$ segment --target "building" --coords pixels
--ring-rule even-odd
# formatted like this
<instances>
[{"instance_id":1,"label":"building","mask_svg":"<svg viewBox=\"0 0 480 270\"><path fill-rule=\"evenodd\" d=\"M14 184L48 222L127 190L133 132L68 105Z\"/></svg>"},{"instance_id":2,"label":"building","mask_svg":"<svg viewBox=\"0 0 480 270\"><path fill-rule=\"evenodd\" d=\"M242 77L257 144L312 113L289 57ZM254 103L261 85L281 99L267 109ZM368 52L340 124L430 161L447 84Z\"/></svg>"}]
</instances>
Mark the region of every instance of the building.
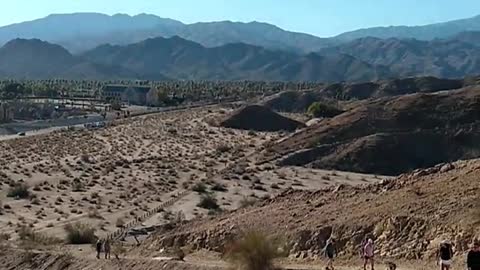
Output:
<instances>
[{"instance_id":1,"label":"building","mask_svg":"<svg viewBox=\"0 0 480 270\"><path fill-rule=\"evenodd\" d=\"M5 103L0 103L0 123L2 123L9 122L13 120L13 110Z\"/></svg>"},{"instance_id":2,"label":"building","mask_svg":"<svg viewBox=\"0 0 480 270\"><path fill-rule=\"evenodd\" d=\"M117 85L107 85L102 88L102 96L105 100L112 101L118 101L134 105L147 105L147 95L150 91L152 87L144 86L139 86Z\"/></svg>"}]
</instances>

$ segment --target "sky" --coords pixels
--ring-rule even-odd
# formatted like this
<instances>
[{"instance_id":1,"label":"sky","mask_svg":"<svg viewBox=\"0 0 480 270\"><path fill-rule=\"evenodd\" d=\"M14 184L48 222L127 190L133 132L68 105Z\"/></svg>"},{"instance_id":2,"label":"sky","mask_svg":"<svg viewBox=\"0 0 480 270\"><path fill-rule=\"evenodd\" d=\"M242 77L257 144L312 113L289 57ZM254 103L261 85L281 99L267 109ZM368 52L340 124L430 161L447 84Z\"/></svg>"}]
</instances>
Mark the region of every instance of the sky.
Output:
<instances>
[{"instance_id":1,"label":"sky","mask_svg":"<svg viewBox=\"0 0 480 270\"><path fill-rule=\"evenodd\" d=\"M253 21L259 21L274 24L287 30L309 33L322 37L330 37L344 32L367 27L398 25L421 25L471 17L480 15L480 0L1 0L0 25L4 25L41 18L54 13L97 12L112 15L118 13L134 15L141 13L153 14L162 17L175 19L187 23L227 20L248 22Z\"/></svg>"}]
</instances>

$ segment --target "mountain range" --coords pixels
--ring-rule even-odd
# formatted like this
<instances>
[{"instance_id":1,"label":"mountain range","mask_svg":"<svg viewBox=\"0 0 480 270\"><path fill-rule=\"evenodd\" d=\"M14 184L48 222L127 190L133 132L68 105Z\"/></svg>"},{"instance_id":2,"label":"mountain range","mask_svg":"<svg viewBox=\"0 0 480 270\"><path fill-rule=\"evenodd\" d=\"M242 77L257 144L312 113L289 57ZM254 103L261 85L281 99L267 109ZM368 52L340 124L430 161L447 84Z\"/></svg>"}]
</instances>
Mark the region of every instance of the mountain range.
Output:
<instances>
[{"instance_id":1,"label":"mountain range","mask_svg":"<svg viewBox=\"0 0 480 270\"><path fill-rule=\"evenodd\" d=\"M30 39L35 38L61 45L73 53L83 52L103 44L126 45L142 41L149 38L178 36L198 43L208 47L216 47L231 43L245 43L273 49L288 50L300 52L308 52L318 50L329 45L332 41L301 33L289 32L269 24L257 22L244 23L227 21L217 22L186 24L170 19L161 18L153 15L143 14L132 16L121 14L111 16L97 13L76 13L72 14L56 14L37 20L0 27L0 44L4 44L9 41L16 38Z\"/></svg>"},{"instance_id":2,"label":"mountain range","mask_svg":"<svg viewBox=\"0 0 480 270\"><path fill-rule=\"evenodd\" d=\"M339 81L366 81L396 77L420 76L431 76L454 78L480 74L480 32L461 30L480 30L480 17L426 26L399 28L394 27L365 29L326 39L300 33L289 32L272 25L256 22L247 23L221 22L186 24L173 20L145 14L135 16L121 15L111 16L93 13L79 13L75 14L53 15L38 20L0 27L0 44L5 44L0 49L0 77L41 79L47 78L90 79L140 79L163 80L167 79L198 80L265 80L334 82ZM422 31L431 33L417 38Z\"/></svg>"},{"instance_id":3,"label":"mountain range","mask_svg":"<svg viewBox=\"0 0 480 270\"><path fill-rule=\"evenodd\" d=\"M30 40L16 39L9 42L0 49L0 73L4 73L11 78L81 78L101 79L112 78L162 80L169 78L174 79L197 80L264 80L277 81L281 80L296 81L342 81L346 80L359 81L376 79L387 75L388 71L382 67L373 66L348 55L332 53L324 56L314 53L299 55L291 52L268 50L261 47L239 43L210 48L206 48L199 44L178 37L166 38L160 37L125 46L103 45L79 55L73 55L61 46L34 39Z\"/></svg>"},{"instance_id":4,"label":"mountain range","mask_svg":"<svg viewBox=\"0 0 480 270\"><path fill-rule=\"evenodd\" d=\"M30 39L34 38L61 45L73 53L83 52L104 44L121 45L126 45L157 37L171 37L176 36L193 41L207 47L216 47L231 43L244 43L277 50L288 50L305 53L316 51L360 38L373 37L384 39L390 38L428 40L450 38L462 32L480 31L480 16L459 20L421 26L401 26L379 27L358 30L345 33L329 38L322 38L307 34L287 31L270 24L259 22L251 22L247 23L226 21L185 24L179 21L159 17L154 15L144 14L133 16L118 14L111 16L98 13L74 13L72 14L55 14L39 19L0 27L0 46L15 38Z\"/></svg>"},{"instance_id":5,"label":"mountain range","mask_svg":"<svg viewBox=\"0 0 480 270\"><path fill-rule=\"evenodd\" d=\"M480 15L471 18L456 20L440 23L432 24L421 26L400 26L376 27L352 31L341 34L335 37L336 41L351 41L355 39L366 37L374 37L384 39L392 38L424 40L443 39L450 38L462 32L480 31Z\"/></svg>"}]
</instances>

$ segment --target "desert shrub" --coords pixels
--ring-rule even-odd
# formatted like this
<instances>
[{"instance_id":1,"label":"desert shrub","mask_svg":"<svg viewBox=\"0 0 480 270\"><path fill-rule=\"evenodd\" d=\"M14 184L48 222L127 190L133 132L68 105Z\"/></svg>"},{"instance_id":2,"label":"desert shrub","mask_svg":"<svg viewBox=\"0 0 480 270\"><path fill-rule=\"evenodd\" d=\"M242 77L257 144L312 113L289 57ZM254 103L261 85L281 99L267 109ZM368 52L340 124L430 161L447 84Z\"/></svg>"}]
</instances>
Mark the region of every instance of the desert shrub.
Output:
<instances>
[{"instance_id":1,"label":"desert shrub","mask_svg":"<svg viewBox=\"0 0 480 270\"><path fill-rule=\"evenodd\" d=\"M80 192L84 191L84 187L83 183L79 180L74 180L72 186L72 191L75 192Z\"/></svg>"},{"instance_id":2,"label":"desert shrub","mask_svg":"<svg viewBox=\"0 0 480 270\"><path fill-rule=\"evenodd\" d=\"M222 153L229 152L232 148L230 146L226 145L221 145L216 148L216 152L220 154Z\"/></svg>"},{"instance_id":3,"label":"desert shrub","mask_svg":"<svg viewBox=\"0 0 480 270\"><path fill-rule=\"evenodd\" d=\"M24 183L16 183L11 187L9 189L7 195L7 197L10 197L24 199L29 198L31 193L30 193L28 185Z\"/></svg>"},{"instance_id":4,"label":"desert shrub","mask_svg":"<svg viewBox=\"0 0 480 270\"><path fill-rule=\"evenodd\" d=\"M268 270L279 269L274 266L273 259L281 257L286 254L282 251L282 246L280 241L276 241L259 232L249 232L240 239L232 243L225 254L227 259L232 265L234 269L241 270Z\"/></svg>"},{"instance_id":5,"label":"desert shrub","mask_svg":"<svg viewBox=\"0 0 480 270\"><path fill-rule=\"evenodd\" d=\"M257 201L257 199L253 198L243 197L239 202L240 208L244 208L249 207L255 205L255 204Z\"/></svg>"},{"instance_id":6,"label":"desert shrub","mask_svg":"<svg viewBox=\"0 0 480 270\"><path fill-rule=\"evenodd\" d=\"M197 206L205 209L214 210L219 210L220 208L217 202L217 201L212 195L208 194L202 196L200 201Z\"/></svg>"},{"instance_id":7,"label":"desert shrub","mask_svg":"<svg viewBox=\"0 0 480 270\"><path fill-rule=\"evenodd\" d=\"M56 245L63 242L62 240L56 237L47 235L42 233L36 232L30 227L26 226L21 226L18 231L19 239L24 242L28 242L32 245L33 244L45 245L46 246Z\"/></svg>"},{"instance_id":8,"label":"desert shrub","mask_svg":"<svg viewBox=\"0 0 480 270\"><path fill-rule=\"evenodd\" d=\"M314 103L310 105L307 111L307 114L313 117L320 118L318 117L323 117L330 118L340 114L344 112L343 111L334 106L325 103L319 102L314 102Z\"/></svg>"},{"instance_id":9,"label":"desert shrub","mask_svg":"<svg viewBox=\"0 0 480 270\"><path fill-rule=\"evenodd\" d=\"M196 183L192 188L193 191L200 193L205 193L207 189L205 184L203 183Z\"/></svg>"},{"instance_id":10,"label":"desert shrub","mask_svg":"<svg viewBox=\"0 0 480 270\"><path fill-rule=\"evenodd\" d=\"M74 224L67 224L64 228L67 234L66 239L69 244L76 244L74 245L83 244L91 244L95 242L97 238L95 235L95 229L89 225L87 224L80 223L76 223Z\"/></svg>"},{"instance_id":11,"label":"desert shrub","mask_svg":"<svg viewBox=\"0 0 480 270\"><path fill-rule=\"evenodd\" d=\"M124 220L122 218L118 218L116 221L116 227L121 228L123 228L125 224Z\"/></svg>"},{"instance_id":12,"label":"desert shrub","mask_svg":"<svg viewBox=\"0 0 480 270\"><path fill-rule=\"evenodd\" d=\"M220 183L215 183L212 187L211 190L213 191L226 192L229 190L225 187L226 186Z\"/></svg>"},{"instance_id":13,"label":"desert shrub","mask_svg":"<svg viewBox=\"0 0 480 270\"><path fill-rule=\"evenodd\" d=\"M99 211L98 210L98 209L91 207L88 212L88 217L90 218L99 219L103 219L103 218Z\"/></svg>"}]
</instances>

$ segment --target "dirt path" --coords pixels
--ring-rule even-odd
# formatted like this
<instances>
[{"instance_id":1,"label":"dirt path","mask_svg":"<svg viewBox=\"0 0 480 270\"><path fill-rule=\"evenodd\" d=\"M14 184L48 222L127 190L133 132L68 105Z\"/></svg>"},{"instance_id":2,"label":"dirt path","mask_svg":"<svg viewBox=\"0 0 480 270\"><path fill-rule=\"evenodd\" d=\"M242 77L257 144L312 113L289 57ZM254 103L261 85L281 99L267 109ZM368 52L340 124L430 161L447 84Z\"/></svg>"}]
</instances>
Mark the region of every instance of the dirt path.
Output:
<instances>
[{"instance_id":1,"label":"dirt path","mask_svg":"<svg viewBox=\"0 0 480 270\"><path fill-rule=\"evenodd\" d=\"M135 270L172 269L191 270L217 270L230 269L230 265L224 261L212 259L204 259L196 257L192 258L187 257L184 261L180 261L167 257L157 257L153 258L141 257L123 257L119 260L113 258L109 260L101 259L96 259L93 251L87 254L87 253L67 255L64 251L60 252L54 252L32 251L38 259L32 260L38 265L40 262L42 270L58 269L57 263L65 260L66 256L68 257L69 267L64 269L79 270L91 270L95 269L112 270L124 269ZM10 250L9 254L0 258L0 269L31 269L27 262L22 259L24 251L18 250ZM279 264L280 268L286 270L321 270L325 269L325 265L322 261L303 264L299 263L295 264ZM434 264L410 262L396 269L401 270L432 270L436 268ZM341 270L362 270L363 266L360 261L354 265L340 264L334 269ZM376 269L387 269L382 263L376 265Z\"/></svg>"}]
</instances>

